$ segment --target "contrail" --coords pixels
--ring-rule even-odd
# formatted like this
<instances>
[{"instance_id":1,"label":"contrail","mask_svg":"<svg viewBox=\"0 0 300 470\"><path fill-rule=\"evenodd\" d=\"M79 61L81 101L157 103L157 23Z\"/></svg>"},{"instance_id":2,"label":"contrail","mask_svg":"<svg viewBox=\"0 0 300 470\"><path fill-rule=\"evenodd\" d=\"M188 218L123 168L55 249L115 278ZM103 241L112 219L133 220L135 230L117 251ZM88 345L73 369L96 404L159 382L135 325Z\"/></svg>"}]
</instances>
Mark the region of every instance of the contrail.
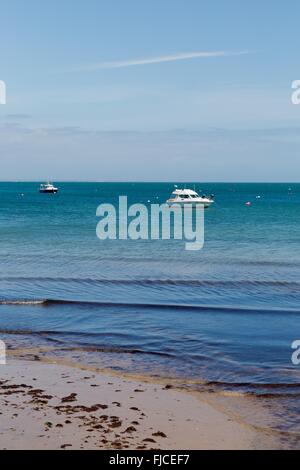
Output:
<instances>
[{"instance_id":1,"label":"contrail","mask_svg":"<svg viewBox=\"0 0 300 470\"><path fill-rule=\"evenodd\" d=\"M80 67L76 70L81 71L89 71L105 69L109 69L122 68L142 65L155 64L167 62L177 61L200 58L221 57L240 55L249 54L249 51L232 52L224 51L213 51L209 52L199 52L181 53L170 55L161 56L149 58L145 58L129 60L122 61L102 62Z\"/></svg>"}]
</instances>

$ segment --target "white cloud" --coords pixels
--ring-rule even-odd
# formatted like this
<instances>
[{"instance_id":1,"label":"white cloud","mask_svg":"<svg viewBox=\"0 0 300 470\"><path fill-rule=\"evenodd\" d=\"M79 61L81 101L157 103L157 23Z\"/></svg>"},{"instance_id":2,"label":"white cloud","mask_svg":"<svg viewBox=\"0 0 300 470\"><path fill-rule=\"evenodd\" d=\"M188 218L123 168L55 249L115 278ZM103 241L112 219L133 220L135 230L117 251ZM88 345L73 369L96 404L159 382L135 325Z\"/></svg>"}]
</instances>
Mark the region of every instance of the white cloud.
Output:
<instances>
[{"instance_id":1,"label":"white cloud","mask_svg":"<svg viewBox=\"0 0 300 470\"><path fill-rule=\"evenodd\" d=\"M195 52L181 53L169 55L162 56L121 61L101 62L80 67L75 70L80 71L88 71L106 69L122 68L127 67L142 65L154 64L191 59L202 58L222 57L240 55L248 54L251 52L247 51L232 52L226 51L210 51L208 52Z\"/></svg>"}]
</instances>

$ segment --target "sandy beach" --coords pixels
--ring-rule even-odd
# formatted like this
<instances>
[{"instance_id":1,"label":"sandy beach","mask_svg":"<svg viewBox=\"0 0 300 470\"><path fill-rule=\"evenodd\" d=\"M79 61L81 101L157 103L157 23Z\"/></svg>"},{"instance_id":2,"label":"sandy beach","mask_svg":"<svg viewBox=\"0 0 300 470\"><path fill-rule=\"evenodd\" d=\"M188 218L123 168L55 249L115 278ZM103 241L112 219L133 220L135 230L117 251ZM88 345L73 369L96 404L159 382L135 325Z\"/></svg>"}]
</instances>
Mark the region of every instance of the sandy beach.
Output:
<instances>
[{"instance_id":1,"label":"sandy beach","mask_svg":"<svg viewBox=\"0 0 300 470\"><path fill-rule=\"evenodd\" d=\"M37 361L24 361L9 357L7 365L1 367L0 394L0 449L165 449L242 449L271 448L276 446L264 434L231 418L227 414L201 399L201 394L194 395L184 391L172 389L169 385L129 379L101 372L97 373L75 367Z\"/></svg>"}]
</instances>

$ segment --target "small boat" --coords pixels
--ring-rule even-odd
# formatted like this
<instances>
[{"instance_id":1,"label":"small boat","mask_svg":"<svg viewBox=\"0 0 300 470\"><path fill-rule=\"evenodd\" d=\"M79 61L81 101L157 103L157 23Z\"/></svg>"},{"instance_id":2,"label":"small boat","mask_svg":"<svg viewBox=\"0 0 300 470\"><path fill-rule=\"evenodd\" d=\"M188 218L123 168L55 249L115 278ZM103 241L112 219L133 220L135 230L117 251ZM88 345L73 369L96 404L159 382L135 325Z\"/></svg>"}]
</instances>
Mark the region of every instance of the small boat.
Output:
<instances>
[{"instance_id":1,"label":"small boat","mask_svg":"<svg viewBox=\"0 0 300 470\"><path fill-rule=\"evenodd\" d=\"M201 195L201 196L196 192L190 189L177 189L172 192L172 197L166 201L169 206L176 204L183 205L190 205L195 206L201 203L206 208L213 204L214 200L214 195L209 196Z\"/></svg>"},{"instance_id":2,"label":"small boat","mask_svg":"<svg viewBox=\"0 0 300 470\"><path fill-rule=\"evenodd\" d=\"M42 184L41 183L39 192L42 193L56 193L58 192L58 188L53 185L52 183L48 182L49 183Z\"/></svg>"}]
</instances>

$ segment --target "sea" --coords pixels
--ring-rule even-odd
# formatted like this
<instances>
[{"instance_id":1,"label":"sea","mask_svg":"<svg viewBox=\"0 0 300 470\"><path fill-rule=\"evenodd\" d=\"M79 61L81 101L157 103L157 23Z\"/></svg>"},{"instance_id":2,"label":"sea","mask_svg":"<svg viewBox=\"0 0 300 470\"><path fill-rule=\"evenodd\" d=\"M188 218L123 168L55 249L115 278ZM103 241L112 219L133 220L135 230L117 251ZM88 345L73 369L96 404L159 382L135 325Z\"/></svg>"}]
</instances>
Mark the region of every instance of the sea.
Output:
<instances>
[{"instance_id":1,"label":"sea","mask_svg":"<svg viewBox=\"0 0 300 470\"><path fill-rule=\"evenodd\" d=\"M131 374L150 377L181 387L230 401L233 413L239 413L251 425L271 430L288 446L297 447L300 436L300 365L292 363L292 343L300 338L300 184L244 183L205 183L193 182L186 185L202 194L215 194L215 203L205 211L205 243L200 251L186 251L183 240L100 240L96 234L98 206L104 202L117 206L119 196L127 196L129 203L163 204L179 182L161 183L90 183L60 182L58 194L39 194L39 183L4 183L0 185L0 338L12 349L35 351L34 358L45 356L59 360L69 360L122 374ZM242 398L251 403L246 412L239 402Z\"/></svg>"}]
</instances>

